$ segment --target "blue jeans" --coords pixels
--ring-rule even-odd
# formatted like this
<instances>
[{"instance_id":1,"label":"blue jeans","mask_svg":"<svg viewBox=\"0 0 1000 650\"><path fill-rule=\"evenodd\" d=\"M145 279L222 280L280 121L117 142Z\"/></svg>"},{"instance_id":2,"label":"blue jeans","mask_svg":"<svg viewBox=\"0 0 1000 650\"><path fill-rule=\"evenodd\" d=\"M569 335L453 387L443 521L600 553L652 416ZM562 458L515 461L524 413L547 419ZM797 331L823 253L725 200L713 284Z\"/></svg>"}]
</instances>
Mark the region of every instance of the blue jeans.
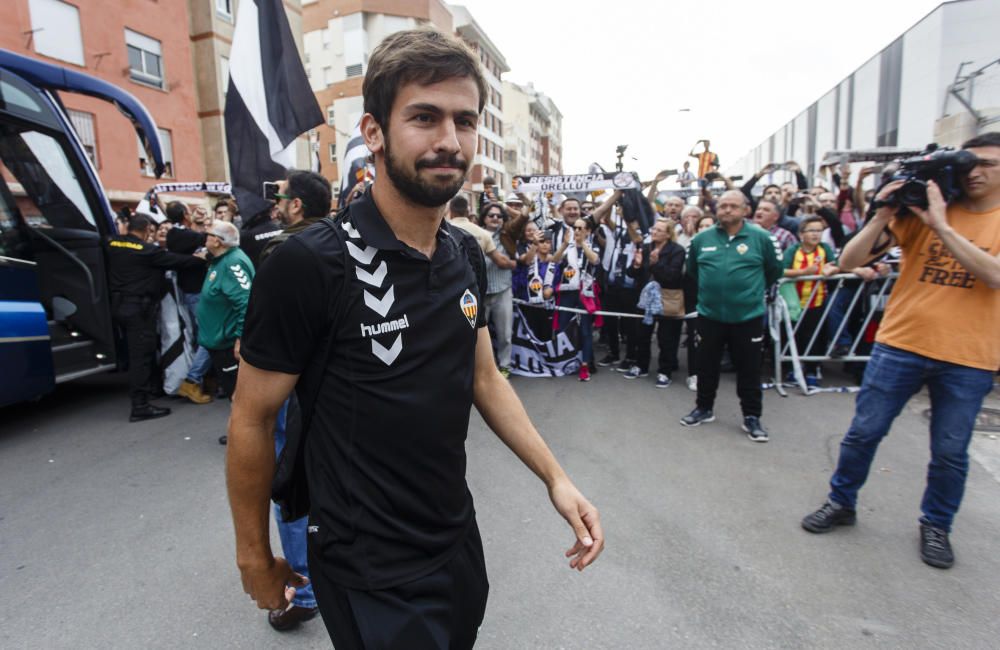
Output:
<instances>
[{"instance_id":1,"label":"blue jeans","mask_svg":"<svg viewBox=\"0 0 1000 650\"><path fill-rule=\"evenodd\" d=\"M839 292L835 296L829 310L826 323L828 337L833 337L844 320L848 318L848 309L855 294L863 289L861 284L852 280L845 280ZM834 346L850 346L854 338L850 330L850 321L844 326L834 342ZM863 301L860 297L858 301L854 306L852 313L856 313ZM832 284L827 286L836 286Z\"/></svg>"},{"instance_id":2,"label":"blue jeans","mask_svg":"<svg viewBox=\"0 0 1000 650\"><path fill-rule=\"evenodd\" d=\"M211 358L207 349L197 345L197 309L200 299L200 293L192 294L181 292L183 302L187 309L191 318L191 322L195 324L195 330L193 333L196 350L192 364L187 373L186 379L195 383L200 384L204 376L211 366Z\"/></svg>"},{"instance_id":3,"label":"blue jeans","mask_svg":"<svg viewBox=\"0 0 1000 650\"><path fill-rule=\"evenodd\" d=\"M921 505L921 522L949 531L963 496L969 462L968 449L976 416L993 384L993 372L935 360L881 344L876 344L866 368L862 385L857 397L855 415L841 446L838 466L831 479L830 501L855 509L858 492L866 480L878 445L905 404L924 384L928 386L932 408L930 428L931 458L928 468L926 488Z\"/></svg>"},{"instance_id":4,"label":"blue jeans","mask_svg":"<svg viewBox=\"0 0 1000 650\"><path fill-rule=\"evenodd\" d=\"M286 523L282 521L280 509L275 503L273 507L284 555L292 570L301 575L310 578L307 560L307 529L308 517L303 517L292 522ZM276 458L281 452L286 441L285 432L288 406L289 402L286 400L277 417L275 428L275 438ZM297 606L305 608L317 607L312 582L304 587L297 587L292 603Z\"/></svg>"}]
</instances>

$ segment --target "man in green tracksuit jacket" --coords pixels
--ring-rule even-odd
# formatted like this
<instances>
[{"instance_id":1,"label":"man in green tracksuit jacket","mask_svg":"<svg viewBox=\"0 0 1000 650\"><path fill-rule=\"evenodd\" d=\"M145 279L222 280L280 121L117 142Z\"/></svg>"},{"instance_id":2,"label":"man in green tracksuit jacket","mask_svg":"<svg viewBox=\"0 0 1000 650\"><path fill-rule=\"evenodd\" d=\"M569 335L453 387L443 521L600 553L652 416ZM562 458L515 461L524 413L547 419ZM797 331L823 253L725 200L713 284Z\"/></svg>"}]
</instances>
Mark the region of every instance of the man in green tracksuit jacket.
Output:
<instances>
[{"instance_id":1,"label":"man in green tracksuit jacket","mask_svg":"<svg viewBox=\"0 0 1000 650\"><path fill-rule=\"evenodd\" d=\"M226 397L231 398L236 384L239 355L239 340L242 335L244 320L255 270L247 255L239 248L239 231L233 224L222 221L215 221L206 237L206 247L212 255L203 285L197 311L198 329L198 343L209 351L219 384Z\"/></svg>"},{"instance_id":2,"label":"man in green tracksuit jacket","mask_svg":"<svg viewBox=\"0 0 1000 650\"><path fill-rule=\"evenodd\" d=\"M713 408L718 386L723 349L727 344L737 373L737 389L743 416L742 428L754 442L767 442L768 434L760 422L762 411L762 394L760 376L766 289L784 274L780 245L768 232L745 220L750 213L749 202L740 191L728 191L721 196L717 204L718 225L699 234L692 240L687 261L687 272L698 282L698 332L700 336L697 402L695 409L681 420L681 425L694 426L714 420Z\"/></svg>"}]
</instances>

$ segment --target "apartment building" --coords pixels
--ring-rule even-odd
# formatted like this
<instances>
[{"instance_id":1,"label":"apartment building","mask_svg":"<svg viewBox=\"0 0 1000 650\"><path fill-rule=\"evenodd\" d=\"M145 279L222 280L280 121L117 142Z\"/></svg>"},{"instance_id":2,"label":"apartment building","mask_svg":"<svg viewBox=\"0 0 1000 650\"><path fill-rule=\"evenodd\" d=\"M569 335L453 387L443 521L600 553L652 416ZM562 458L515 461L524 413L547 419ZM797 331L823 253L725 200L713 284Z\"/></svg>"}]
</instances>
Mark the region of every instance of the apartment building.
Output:
<instances>
[{"instance_id":1,"label":"apartment building","mask_svg":"<svg viewBox=\"0 0 1000 650\"><path fill-rule=\"evenodd\" d=\"M552 100L543 93L535 89L532 83L522 85L507 81L503 81L505 137L505 153L504 162L508 177L527 174L562 174L562 115Z\"/></svg>"},{"instance_id":2,"label":"apartment building","mask_svg":"<svg viewBox=\"0 0 1000 650\"><path fill-rule=\"evenodd\" d=\"M0 47L100 78L127 90L145 105L158 125L167 167L166 178L201 179L205 169L201 130L196 117L198 103L188 29L188 14L186 2L156 2L149 0L68 3L61 0L8 0L4 4L4 20L0 21ZM157 180L129 121L114 106L96 99L65 93L62 98L81 140L104 183L113 205L135 204Z\"/></svg>"}]
</instances>

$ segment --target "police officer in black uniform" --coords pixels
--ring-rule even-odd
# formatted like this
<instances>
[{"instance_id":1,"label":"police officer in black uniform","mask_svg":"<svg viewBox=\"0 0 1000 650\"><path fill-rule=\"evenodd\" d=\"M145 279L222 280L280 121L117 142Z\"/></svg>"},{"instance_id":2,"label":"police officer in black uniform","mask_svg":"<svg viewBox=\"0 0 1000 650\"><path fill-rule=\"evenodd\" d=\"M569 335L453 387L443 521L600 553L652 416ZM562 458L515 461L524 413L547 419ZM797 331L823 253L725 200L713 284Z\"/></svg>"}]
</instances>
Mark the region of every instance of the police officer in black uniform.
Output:
<instances>
[{"instance_id":1,"label":"police officer in black uniform","mask_svg":"<svg viewBox=\"0 0 1000 650\"><path fill-rule=\"evenodd\" d=\"M114 237L108 242L108 251L112 314L115 320L125 331L129 360L129 383L132 408L130 418L132 422L167 416L171 409L149 404L149 396L153 386L155 369L157 308L162 294L165 270L196 269L204 266L204 257L171 253L157 246L146 243L146 236L153 224L146 215L137 214L130 216L127 234Z\"/></svg>"}]
</instances>

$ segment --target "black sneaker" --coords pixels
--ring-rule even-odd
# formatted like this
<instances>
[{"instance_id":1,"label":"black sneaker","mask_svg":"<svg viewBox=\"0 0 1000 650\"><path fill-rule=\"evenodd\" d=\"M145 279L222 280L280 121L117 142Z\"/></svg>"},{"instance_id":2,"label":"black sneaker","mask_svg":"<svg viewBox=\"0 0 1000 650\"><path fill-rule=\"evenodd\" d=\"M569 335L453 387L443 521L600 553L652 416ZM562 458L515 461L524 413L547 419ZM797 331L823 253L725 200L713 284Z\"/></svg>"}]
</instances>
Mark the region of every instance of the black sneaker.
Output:
<instances>
[{"instance_id":1,"label":"black sneaker","mask_svg":"<svg viewBox=\"0 0 1000 650\"><path fill-rule=\"evenodd\" d=\"M615 371L625 373L629 371L635 364L636 366L636 361L631 359L626 358L619 363L615 368Z\"/></svg>"},{"instance_id":2,"label":"black sneaker","mask_svg":"<svg viewBox=\"0 0 1000 650\"><path fill-rule=\"evenodd\" d=\"M136 422L163 417L169 415L172 411L168 408L160 407L150 404L144 404L146 405L134 406L131 411L129 421Z\"/></svg>"},{"instance_id":3,"label":"black sneaker","mask_svg":"<svg viewBox=\"0 0 1000 650\"><path fill-rule=\"evenodd\" d=\"M619 361L618 357L613 355L609 353L602 358L598 362L597 360L597 365L601 367L606 367L611 366L618 363Z\"/></svg>"},{"instance_id":4,"label":"black sneaker","mask_svg":"<svg viewBox=\"0 0 1000 650\"><path fill-rule=\"evenodd\" d=\"M837 525L854 525L856 521L856 511L828 500L821 508L803 518L801 524L804 529L812 533L825 533L830 531Z\"/></svg>"},{"instance_id":5,"label":"black sneaker","mask_svg":"<svg viewBox=\"0 0 1000 650\"><path fill-rule=\"evenodd\" d=\"M834 359L839 358L846 357L850 352L850 346L846 345L837 345L831 350L830 357Z\"/></svg>"},{"instance_id":6,"label":"black sneaker","mask_svg":"<svg viewBox=\"0 0 1000 650\"><path fill-rule=\"evenodd\" d=\"M684 426L693 427L705 423L711 422L715 420L714 414L711 409L702 409L697 407L687 415L680 419L680 423Z\"/></svg>"},{"instance_id":7,"label":"black sneaker","mask_svg":"<svg viewBox=\"0 0 1000 650\"><path fill-rule=\"evenodd\" d=\"M949 540L949 534L943 529L921 523L920 528L921 539L920 550L921 559L927 564L936 568L949 569L954 563L954 555Z\"/></svg>"},{"instance_id":8,"label":"black sneaker","mask_svg":"<svg viewBox=\"0 0 1000 650\"><path fill-rule=\"evenodd\" d=\"M742 428L748 435L748 437L751 441L765 443L769 441L768 433L763 427L758 416L746 416L743 420Z\"/></svg>"}]
</instances>

